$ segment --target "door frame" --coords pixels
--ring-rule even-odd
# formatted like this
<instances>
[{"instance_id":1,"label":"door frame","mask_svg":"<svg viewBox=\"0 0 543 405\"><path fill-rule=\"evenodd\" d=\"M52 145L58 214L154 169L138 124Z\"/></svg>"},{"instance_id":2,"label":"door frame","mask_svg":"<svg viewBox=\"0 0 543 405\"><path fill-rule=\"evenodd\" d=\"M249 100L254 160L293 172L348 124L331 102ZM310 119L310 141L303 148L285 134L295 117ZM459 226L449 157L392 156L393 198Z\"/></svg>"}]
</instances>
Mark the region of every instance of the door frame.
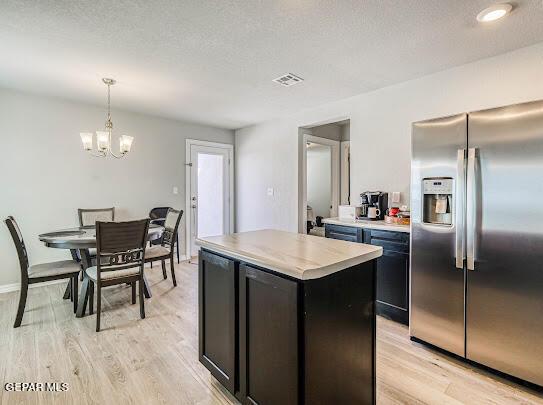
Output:
<instances>
[{"instance_id":1,"label":"door frame","mask_svg":"<svg viewBox=\"0 0 543 405\"><path fill-rule=\"evenodd\" d=\"M228 203L229 207L229 233L233 233L235 228L234 206L235 202L234 189L234 145L232 144L214 142L191 139L186 139L185 182L185 212L187 212L185 224L185 235L186 255L189 260L191 259L191 241L190 236L192 231L191 226L192 223L191 218L190 202L192 165L191 158L191 146L201 146L218 148L226 150L228 153L229 165L228 163L229 187L229 199Z\"/></svg>"},{"instance_id":2,"label":"door frame","mask_svg":"<svg viewBox=\"0 0 543 405\"><path fill-rule=\"evenodd\" d=\"M340 141L340 205L350 205L350 140L345 141Z\"/></svg>"},{"instance_id":3,"label":"door frame","mask_svg":"<svg viewBox=\"0 0 543 405\"><path fill-rule=\"evenodd\" d=\"M332 147L331 148L331 170L332 192L332 216L337 216L340 199L340 142L326 138L319 137L304 133L302 137L302 151L301 155L302 163L302 179L301 202L299 217L301 220L299 223L299 233L307 233L307 146L306 148L307 142L315 143Z\"/></svg>"}]
</instances>

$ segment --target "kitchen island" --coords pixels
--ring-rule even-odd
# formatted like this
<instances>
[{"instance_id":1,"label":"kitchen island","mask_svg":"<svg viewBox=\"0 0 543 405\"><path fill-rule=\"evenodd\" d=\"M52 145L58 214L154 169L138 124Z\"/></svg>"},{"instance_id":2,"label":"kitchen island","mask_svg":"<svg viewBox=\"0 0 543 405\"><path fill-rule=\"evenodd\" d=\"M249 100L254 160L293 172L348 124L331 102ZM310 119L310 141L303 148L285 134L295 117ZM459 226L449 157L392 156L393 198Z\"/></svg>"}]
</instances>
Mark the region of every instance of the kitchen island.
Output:
<instances>
[{"instance_id":1,"label":"kitchen island","mask_svg":"<svg viewBox=\"0 0 543 405\"><path fill-rule=\"evenodd\" d=\"M196 241L201 248L199 259L199 358L213 376L244 404L317 404L344 403L375 404L375 260L382 255L382 247L273 230L263 230L200 239Z\"/></svg>"}]
</instances>

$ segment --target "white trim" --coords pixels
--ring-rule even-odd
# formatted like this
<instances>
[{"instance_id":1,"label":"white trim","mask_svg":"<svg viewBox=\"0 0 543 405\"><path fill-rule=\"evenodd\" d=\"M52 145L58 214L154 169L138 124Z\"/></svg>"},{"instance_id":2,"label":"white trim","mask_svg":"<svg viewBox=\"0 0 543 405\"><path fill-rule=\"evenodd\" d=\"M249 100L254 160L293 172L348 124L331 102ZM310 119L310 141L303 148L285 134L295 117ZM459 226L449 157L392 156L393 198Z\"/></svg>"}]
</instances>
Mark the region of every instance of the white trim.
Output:
<instances>
[{"instance_id":1,"label":"white trim","mask_svg":"<svg viewBox=\"0 0 543 405\"><path fill-rule=\"evenodd\" d=\"M190 139L186 139L186 149L185 172L186 176L185 183L185 210L186 214L185 231L186 255L189 258L191 254L191 241L190 237L191 233L191 221L190 200L191 174L192 166L186 165L191 162L191 145L200 146L213 147L228 150L229 166L229 209L230 213L229 224L229 232L233 233L235 228L234 217L235 198L234 193L234 144L228 144Z\"/></svg>"},{"instance_id":2,"label":"white trim","mask_svg":"<svg viewBox=\"0 0 543 405\"><path fill-rule=\"evenodd\" d=\"M315 143L332 147L331 148L332 162L331 172L332 184L332 208L331 216L333 217L337 216L339 203L340 155L339 147L341 142L325 138L317 137L303 132L302 137L301 170L302 174L301 183L301 196L299 196L301 203L299 207L300 212L298 217L302 220L299 223L299 233L307 233L307 146L306 148L307 142Z\"/></svg>"},{"instance_id":3,"label":"white trim","mask_svg":"<svg viewBox=\"0 0 543 405\"><path fill-rule=\"evenodd\" d=\"M349 197L350 199L350 141L341 141L340 144L340 205L350 205Z\"/></svg>"},{"instance_id":4,"label":"white trim","mask_svg":"<svg viewBox=\"0 0 543 405\"><path fill-rule=\"evenodd\" d=\"M339 116L341 117L337 117L324 120L315 123L315 122L305 125L303 125L299 128L306 129L311 129L320 126L332 124L337 124L343 121L351 120L350 119L350 117L346 116Z\"/></svg>"},{"instance_id":5,"label":"white trim","mask_svg":"<svg viewBox=\"0 0 543 405\"><path fill-rule=\"evenodd\" d=\"M13 292L15 291L19 291L21 287L21 283L11 283L13 284L8 284L0 285L0 294L5 293ZM68 279L67 278L65 279L61 279L44 282L29 285L29 289L39 287L63 283L68 283Z\"/></svg>"}]
</instances>

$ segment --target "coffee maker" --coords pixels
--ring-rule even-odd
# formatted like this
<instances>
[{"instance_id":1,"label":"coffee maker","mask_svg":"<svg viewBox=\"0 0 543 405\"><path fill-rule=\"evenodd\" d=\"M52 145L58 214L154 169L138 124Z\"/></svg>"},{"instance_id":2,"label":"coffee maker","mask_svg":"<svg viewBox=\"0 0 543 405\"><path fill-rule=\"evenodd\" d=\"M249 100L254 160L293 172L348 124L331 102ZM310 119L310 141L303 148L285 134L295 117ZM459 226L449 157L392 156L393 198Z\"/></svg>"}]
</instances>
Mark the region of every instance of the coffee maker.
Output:
<instances>
[{"instance_id":1,"label":"coffee maker","mask_svg":"<svg viewBox=\"0 0 543 405\"><path fill-rule=\"evenodd\" d=\"M386 212L388 208L388 193L379 191L367 191L360 194L361 200L361 210L362 214L361 218L368 220L383 220ZM368 218L368 207L375 207L379 210L379 214L374 218Z\"/></svg>"}]
</instances>

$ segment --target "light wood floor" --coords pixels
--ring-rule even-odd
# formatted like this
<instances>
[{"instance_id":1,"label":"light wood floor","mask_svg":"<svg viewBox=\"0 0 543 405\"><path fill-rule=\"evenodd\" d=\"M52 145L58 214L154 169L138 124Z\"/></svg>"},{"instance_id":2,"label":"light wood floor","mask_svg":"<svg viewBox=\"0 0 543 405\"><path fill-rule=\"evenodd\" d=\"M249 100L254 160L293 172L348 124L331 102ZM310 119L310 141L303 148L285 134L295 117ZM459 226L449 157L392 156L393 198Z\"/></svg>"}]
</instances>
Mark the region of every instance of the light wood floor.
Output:
<instances>
[{"instance_id":1,"label":"light wood floor","mask_svg":"<svg viewBox=\"0 0 543 405\"><path fill-rule=\"evenodd\" d=\"M197 266L185 263L177 266L178 287L173 289L170 278L164 281L158 265L148 273L154 297L146 301L146 319L140 321L138 305L130 305L130 289L123 286L105 290L101 333L95 333L95 315L76 320L70 302L61 300L65 285L59 284L31 289L22 326L16 330L12 328L18 297L18 293L0 294L0 404L7 404L156 404L227 404L236 403L235 399L215 381L197 359ZM384 319L378 318L378 404L543 404L543 393L531 391L428 349L409 340L407 328ZM68 382L69 391L56 393L40 392L5 392L2 386L9 382L56 382Z\"/></svg>"}]
</instances>

